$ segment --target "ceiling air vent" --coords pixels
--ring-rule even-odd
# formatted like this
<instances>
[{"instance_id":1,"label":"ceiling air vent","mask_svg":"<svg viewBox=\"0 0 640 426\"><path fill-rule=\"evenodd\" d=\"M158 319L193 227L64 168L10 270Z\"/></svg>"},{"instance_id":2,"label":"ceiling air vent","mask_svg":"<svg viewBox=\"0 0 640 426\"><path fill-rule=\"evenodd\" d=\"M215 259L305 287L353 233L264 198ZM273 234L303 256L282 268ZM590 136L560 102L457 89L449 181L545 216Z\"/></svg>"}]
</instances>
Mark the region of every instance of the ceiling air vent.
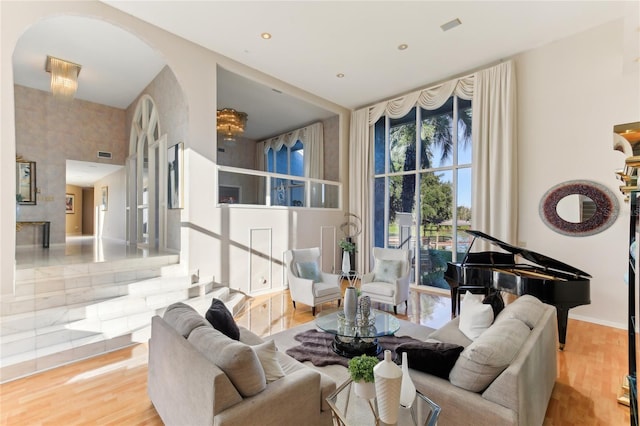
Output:
<instances>
[{"instance_id":1,"label":"ceiling air vent","mask_svg":"<svg viewBox=\"0 0 640 426\"><path fill-rule=\"evenodd\" d=\"M97 156L98 158L107 159L112 159L112 154L111 152L99 151L97 152Z\"/></svg>"}]
</instances>

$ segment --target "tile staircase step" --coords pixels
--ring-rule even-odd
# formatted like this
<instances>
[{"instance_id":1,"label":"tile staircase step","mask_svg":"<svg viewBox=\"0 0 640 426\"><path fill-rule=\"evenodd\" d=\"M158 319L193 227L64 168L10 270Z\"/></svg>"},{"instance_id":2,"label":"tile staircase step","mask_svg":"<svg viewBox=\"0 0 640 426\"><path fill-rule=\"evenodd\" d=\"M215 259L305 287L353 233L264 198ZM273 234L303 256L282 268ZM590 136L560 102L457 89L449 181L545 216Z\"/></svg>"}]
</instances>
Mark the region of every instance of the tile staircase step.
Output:
<instances>
[{"instance_id":1,"label":"tile staircase step","mask_svg":"<svg viewBox=\"0 0 640 426\"><path fill-rule=\"evenodd\" d=\"M53 279L66 278L75 278L90 275L99 275L105 273L127 272L139 270L160 268L175 264L179 262L179 256L173 254L142 258L128 258L102 262L76 263L61 265L18 268L15 275L16 285L39 281L49 281Z\"/></svg>"},{"instance_id":2,"label":"tile staircase step","mask_svg":"<svg viewBox=\"0 0 640 426\"><path fill-rule=\"evenodd\" d=\"M191 282L191 278L177 275L175 271L180 270L179 265L166 263L177 260L175 256L162 256L157 258L150 258L138 263L136 268L130 259L111 262L103 268L109 271L96 271L86 274L74 274L80 269L85 270L84 266L90 269L89 264L69 266L76 266L72 273L67 272L65 276L45 274L48 278L44 279L29 280L22 277L21 281L16 283L16 295L3 297L0 307L0 312L3 316L92 301L98 301L129 294L148 291L151 286L149 282L140 280L160 278L164 270L170 275L163 278L159 285L171 287L176 285L174 281L182 281L187 285ZM66 273L63 269L67 267L56 266L43 269L55 270L59 273Z\"/></svg>"},{"instance_id":3,"label":"tile staircase step","mask_svg":"<svg viewBox=\"0 0 640 426\"><path fill-rule=\"evenodd\" d=\"M237 313L244 304L245 296L226 287L213 287L213 283L190 284L190 277L162 277L132 284L135 293L98 302L88 302L62 308L52 308L41 311L0 317L2 336L0 355L0 383L77 360L148 340L150 333L151 318L155 315L162 315L166 307L172 303L179 301L189 304L204 315L214 297L223 300L231 312ZM189 298L195 287L211 290L206 294Z\"/></svg>"}]
</instances>

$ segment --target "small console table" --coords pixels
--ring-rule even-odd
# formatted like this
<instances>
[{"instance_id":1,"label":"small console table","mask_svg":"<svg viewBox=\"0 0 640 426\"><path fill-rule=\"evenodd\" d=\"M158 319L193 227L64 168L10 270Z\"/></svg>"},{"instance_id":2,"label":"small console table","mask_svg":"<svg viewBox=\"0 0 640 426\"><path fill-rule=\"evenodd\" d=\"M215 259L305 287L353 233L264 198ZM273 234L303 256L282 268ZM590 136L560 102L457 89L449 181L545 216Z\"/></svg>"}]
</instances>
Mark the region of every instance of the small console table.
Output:
<instances>
[{"instance_id":1,"label":"small console table","mask_svg":"<svg viewBox=\"0 0 640 426\"><path fill-rule=\"evenodd\" d=\"M42 225L43 234L42 237L42 248L49 248L50 236L50 221L16 221L16 231L20 231L23 226L30 225L36 226L38 225Z\"/></svg>"},{"instance_id":2,"label":"small console table","mask_svg":"<svg viewBox=\"0 0 640 426\"><path fill-rule=\"evenodd\" d=\"M365 424L378 426L387 425L379 419L377 399L367 400L356 395L353 389L352 380L350 378L325 399L331 408L334 425L342 426L359 425ZM427 426L436 426L441 409L438 405L416 390L416 396L411 406L407 408L399 407L397 426L407 425L414 426L422 425Z\"/></svg>"}]
</instances>

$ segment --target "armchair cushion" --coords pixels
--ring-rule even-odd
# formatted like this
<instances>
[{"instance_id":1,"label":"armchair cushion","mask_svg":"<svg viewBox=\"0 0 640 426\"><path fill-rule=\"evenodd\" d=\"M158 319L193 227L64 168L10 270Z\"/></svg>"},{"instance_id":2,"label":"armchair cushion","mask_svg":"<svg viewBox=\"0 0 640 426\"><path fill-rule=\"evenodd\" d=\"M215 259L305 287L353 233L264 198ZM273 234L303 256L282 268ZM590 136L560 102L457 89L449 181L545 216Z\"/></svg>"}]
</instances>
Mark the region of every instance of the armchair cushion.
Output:
<instances>
[{"instance_id":1,"label":"armchair cushion","mask_svg":"<svg viewBox=\"0 0 640 426\"><path fill-rule=\"evenodd\" d=\"M213 298L210 306L205 315L206 320L216 329L220 331L232 339L239 340L240 336L240 331L231 313L220 299Z\"/></svg>"},{"instance_id":2,"label":"armchair cushion","mask_svg":"<svg viewBox=\"0 0 640 426\"><path fill-rule=\"evenodd\" d=\"M363 293L381 296L386 297L393 297L395 293L395 287L390 285L384 282L379 282L375 282L367 283L361 285L361 289Z\"/></svg>"},{"instance_id":3,"label":"armchair cushion","mask_svg":"<svg viewBox=\"0 0 640 426\"><path fill-rule=\"evenodd\" d=\"M298 274L299 278L309 279L315 282L319 282L323 280L319 270L317 262L300 262L296 263L296 267Z\"/></svg>"},{"instance_id":4,"label":"armchair cushion","mask_svg":"<svg viewBox=\"0 0 640 426\"><path fill-rule=\"evenodd\" d=\"M328 296L336 294L340 294L341 292L340 288L334 283L315 282L313 288L314 286L314 296L317 298L321 298L325 296Z\"/></svg>"},{"instance_id":5,"label":"armchair cushion","mask_svg":"<svg viewBox=\"0 0 640 426\"><path fill-rule=\"evenodd\" d=\"M374 270L374 281L378 281L391 283L395 283L397 279L401 277L402 273L402 261L396 260L376 259Z\"/></svg>"}]
</instances>

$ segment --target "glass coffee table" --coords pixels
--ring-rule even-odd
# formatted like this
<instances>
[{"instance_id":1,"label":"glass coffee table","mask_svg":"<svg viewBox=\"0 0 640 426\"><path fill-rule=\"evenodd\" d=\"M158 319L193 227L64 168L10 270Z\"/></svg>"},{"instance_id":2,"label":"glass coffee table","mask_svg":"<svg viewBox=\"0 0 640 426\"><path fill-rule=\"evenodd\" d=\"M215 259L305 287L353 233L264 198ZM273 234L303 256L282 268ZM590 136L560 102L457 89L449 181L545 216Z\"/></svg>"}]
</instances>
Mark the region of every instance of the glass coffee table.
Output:
<instances>
[{"instance_id":1,"label":"glass coffee table","mask_svg":"<svg viewBox=\"0 0 640 426\"><path fill-rule=\"evenodd\" d=\"M334 335L334 340L332 344L332 349L339 355L350 358L364 354L374 356L378 355L382 350L378 343L378 337L392 335L399 329L400 325L398 319L394 316L385 312L372 309L369 316L366 318L357 317L355 321L350 321L345 318L343 310L316 317L315 323L317 327L324 331Z\"/></svg>"},{"instance_id":2,"label":"glass coffee table","mask_svg":"<svg viewBox=\"0 0 640 426\"><path fill-rule=\"evenodd\" d=\"M326 399L332 411L332 417L336 426L374 425L379 426L386 425L380 419L378 415L377 399L368 400L361 398L355 394L350 378L339 387ZM420 392L416 392L416 396L411 406L406 408L401 406L398 413L398 426L410 425L415 426L436 426L441 409L440 407Z\"/></svg>"}]
</instances>

